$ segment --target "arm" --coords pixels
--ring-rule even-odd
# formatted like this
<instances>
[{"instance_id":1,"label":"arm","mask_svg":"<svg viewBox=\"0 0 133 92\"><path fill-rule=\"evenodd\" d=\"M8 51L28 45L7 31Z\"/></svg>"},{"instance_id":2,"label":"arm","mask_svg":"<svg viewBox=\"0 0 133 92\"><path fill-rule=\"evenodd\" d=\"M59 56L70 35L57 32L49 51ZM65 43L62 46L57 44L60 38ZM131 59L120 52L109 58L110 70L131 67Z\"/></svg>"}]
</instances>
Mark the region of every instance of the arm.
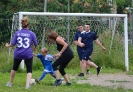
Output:
<instances>
[{"instance_id":1,"label":"arm","mask_svg":"<svg viewBox=\"0 0 133 92\"><path fill-rule=\"evenodd\" d=\"M80 36L78 39L78 43L80 47L83 47L84 45L85 44L81 42L82 40L82 38Z\"/></svg>"},{"instance_id":2,"label":"arm","mask_svg":"<svg viewBox=\"0 0 133 92\"><path fill-rule=\"evenodd\" d=\"M33 52L33 56L37 57L38 56L34 53Z\"/></svg>"},{"instance_id":3,"label":"arm","mask_svg":"<svg viewBox=\"0 0 133 92\"><path fill-rule=\"evenodd\" d=\"M13 45L12 44L6 43L5 46L8 47L13 47Z\"/></svg>"},{"instance_id":4,"label":"arm","mask_svg":"<svg viewBox=\"0 0 133 92\"><path fill-rule=\"evenodd\" d=\"M105 52L106 50L105 46L104 48L103 46L99 40L97 38L95 41L97 45L99 45Z\"/></svg>"},{"instance_id":5,"label":"arm","mask_svg":"<svg viewBox=\"0 0 133 92\"><path fill-rule=\"evenodd\" d=\"M78 46L80 46L79 42L78 41L74 41L74 44Z\"/></svg>"}]
</instances>

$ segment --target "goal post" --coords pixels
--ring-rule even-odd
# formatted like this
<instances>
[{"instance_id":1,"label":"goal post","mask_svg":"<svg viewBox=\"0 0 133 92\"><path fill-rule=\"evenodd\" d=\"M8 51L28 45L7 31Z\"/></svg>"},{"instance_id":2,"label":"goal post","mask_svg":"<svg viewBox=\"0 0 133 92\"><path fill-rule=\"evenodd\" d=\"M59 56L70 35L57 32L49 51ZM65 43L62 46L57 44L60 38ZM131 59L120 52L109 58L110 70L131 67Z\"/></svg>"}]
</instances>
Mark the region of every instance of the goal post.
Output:
<instances>
[{"instance_id":1,"label":"goal post","mask_svg":"<svg viewBox=\"0 0 133 92\"><path fill-rule=\"evenodd\" d=\"M30 25L30 29L36 33L39 44L39 45L48 47L52 51L54 51L56 49L50 45L49 47L48 42L49 44L46 34L45 36L43 35L44 29L46 33L47 32L50 30L53 30L59 33L59 35L63 36L69 43L71 45L73 44L73 40L75 32L77 31L76 29L79 23L84 25L85 23L89 23L91 26L92 30L94 30L99 36L100 41L103 40L102 43L104 43L105 47L106 47L111 50L111 52L109 52L114 54L115 51L117 52L115 54L120 54L123 61L122 60L122 64L124 61L126 71L130 70L129 69L129 64L128 59L129 61L128 54L128 23L127 14L104 14L86 13L65 13L39 12L17 12L19 13L15 13L14 16L17 16L16 20L15 19L13 20L18 22L14 22L13 26L18 25L14 23L19 23L19 24L18 29L22 29L21 28L21 20L24 16L28 16L29 18ZM112 41L111 40L110 33L112 36L112 34L114 35ZM93 51L96 53L98 53L97 48ZM13 27L13 30L11 31L16 31L17 29ZM117 19L117 21L114 21L114 19ZM109 39L109 41L103 41L106 40ZM115 56L112 55L114 59ZM100 35L104 35L105 36L100 36ZM116 51L117 48L118 51ZM13 33L15 32L10 32ZM68 20L69 18L69 22ZM108 46L107 44L108 42ZM113 51L114 49L114 53ZM114 27L111 27L112 26Z\"/></svg>"}]
</instances>

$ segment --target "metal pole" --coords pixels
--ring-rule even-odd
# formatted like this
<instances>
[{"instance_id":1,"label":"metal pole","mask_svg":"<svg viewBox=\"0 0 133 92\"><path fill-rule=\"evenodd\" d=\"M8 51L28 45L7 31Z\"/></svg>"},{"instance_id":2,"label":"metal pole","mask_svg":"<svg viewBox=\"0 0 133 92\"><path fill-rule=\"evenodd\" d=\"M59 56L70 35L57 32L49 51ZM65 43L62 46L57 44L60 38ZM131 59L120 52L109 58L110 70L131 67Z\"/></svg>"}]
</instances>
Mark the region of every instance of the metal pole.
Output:
<instances>
[{"instance_id":1,"label":"metal pole","mask_svg":"<svg viewBox=\"0 0 133 92\"><path fill-rule=\"evenodd\" d=\"M124 38L125 37L124 39L125 43L124 41L125 49L125 63L126 71L129 71L129 64L128 51L128 24L127 20L128 22L127 15L124 19L124 36L125 34Z\"/></svg>"},{"instance_id":2,"label":"metal pole","mask_svg":"<svg viewBox=\"0 0 133 92\"><path fill-rule=\"evenodd\" d=\"M48 11L47 10L47 0L44 0L44 12Z\"/></svg>"},{"instance_id":3,"label":"metal pole","mask_svg":"<svg viewBox=\"0 0 133 92\"><path fill-rule=\"evenodd\" d=\"M67 31L68 31L67 34L67 39L68 43L70 43L69 39L70 41L69 35L70 37L70 16L68 16L67 22L68 20ZM68 14L70 11L70 0L68 0Z\"/></svg>"}]
</instances>

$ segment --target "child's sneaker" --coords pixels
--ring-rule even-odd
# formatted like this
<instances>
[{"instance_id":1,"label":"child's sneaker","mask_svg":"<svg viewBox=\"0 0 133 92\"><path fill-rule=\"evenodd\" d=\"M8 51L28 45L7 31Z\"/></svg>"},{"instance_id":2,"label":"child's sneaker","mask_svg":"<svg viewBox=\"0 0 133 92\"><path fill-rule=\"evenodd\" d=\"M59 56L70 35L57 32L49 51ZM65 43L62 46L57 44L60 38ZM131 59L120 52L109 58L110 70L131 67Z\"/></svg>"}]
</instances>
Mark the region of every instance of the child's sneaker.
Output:
<instances>
[{"instance_id":1,"label":"child's sneaker","mask_svg":"<svg viewBox=\"0 0 133 92\"><path fill-rule=\"evenodd\" d=\"M12 87L12 85L9 81L6 85L6 86L11 87Z\"/></svg>"},{"instance_id":2,"label":"child's sneaker","mask_svg":"<svg viewBox=\"0 0 133 92\"><path fill-rule=\"evenodd\" d=\"M54 82L53 86L58 86L62 84L62 80L60 78L59 80L55 80L55 84Z\"/></svg>"},{"instance_id":3,"label":"child's sneaker","mask_svg":"<svg viewBox=\"0 0 133 92\"><path fill-rule=\"evenodd\" d=\"M35 83L36 81L39 85L40 84L40 80L39 79L35 79Z\"/></svg>"},{"instance_id":4,"label":"child's sneaker","mask_svg":"<svg viewBox=\"0 0 133 92\"><path fill-rule=\"evenodd\" d=\"M31 87L30 86L26 86L25 89L31 89Z\"/></svg>"}]
</instances>

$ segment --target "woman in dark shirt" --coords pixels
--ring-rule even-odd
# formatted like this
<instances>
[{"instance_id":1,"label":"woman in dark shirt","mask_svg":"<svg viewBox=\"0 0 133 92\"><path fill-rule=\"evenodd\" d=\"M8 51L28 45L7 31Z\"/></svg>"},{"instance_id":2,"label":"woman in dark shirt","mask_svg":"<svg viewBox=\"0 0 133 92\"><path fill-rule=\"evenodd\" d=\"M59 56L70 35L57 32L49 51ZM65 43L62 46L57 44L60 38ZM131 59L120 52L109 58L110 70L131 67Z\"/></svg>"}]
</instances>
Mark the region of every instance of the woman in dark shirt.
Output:
<instances>
[{"instance_id":1,"label":"woman in dark shirt","mask_svg":"<svg viewBox=\"0 0 133 92\"><path fill-rule=\"evenodd\" d=\"M52 66L54 70L54 72L56 76L56 80L54 86L56 86L61 85L62 81L59 77L59 72L60 72L64 79L65 79L66 83L66 85L69 85L67 86L71 85L70 80L69 80L67 75L64 69L65 69L65 68L68 64L74 57L73 51L71 49L69 45L65 40L63 37L59 36L56 32L52 31L51 31L48 36L49 39L55 42L56 42L57 48L57 50L60 52L54 55L54 56L59 58L54 62ZM59 65L59 71L58 70L57 66L58 67Z\"/></svg>"}]
</instances>

